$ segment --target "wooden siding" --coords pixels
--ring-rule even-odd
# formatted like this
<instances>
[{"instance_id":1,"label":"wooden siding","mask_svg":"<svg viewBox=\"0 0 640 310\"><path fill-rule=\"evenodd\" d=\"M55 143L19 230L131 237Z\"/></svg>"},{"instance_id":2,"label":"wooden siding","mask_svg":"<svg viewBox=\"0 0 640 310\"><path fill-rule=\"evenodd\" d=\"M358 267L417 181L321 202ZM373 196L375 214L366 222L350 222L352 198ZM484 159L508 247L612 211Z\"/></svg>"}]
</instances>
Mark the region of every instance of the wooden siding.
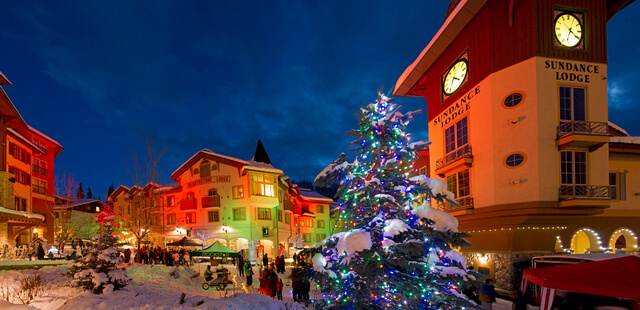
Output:
<instances>
[{"instance_id":1,"label":"wooden siding","mask_svg":"<svg viewBox=\"0 0 640 310\"><path fill-rule=\"evenodd\" d=\"M428 121L430 121L471 90L471 88L493 73L536 56L594 62L606 63L606 0L589 1L585 0L513 0L512 14L509 13L509 0L491 0L479 12L470 23L427 71L407 95L426 97L427 103ZM553 16L555 7L585 11L585 50L572 50L554 46ZM442 74L467 50L469 59L469 81L454 94L443 100L441 85Z\"/></svg>"}]
</instances>

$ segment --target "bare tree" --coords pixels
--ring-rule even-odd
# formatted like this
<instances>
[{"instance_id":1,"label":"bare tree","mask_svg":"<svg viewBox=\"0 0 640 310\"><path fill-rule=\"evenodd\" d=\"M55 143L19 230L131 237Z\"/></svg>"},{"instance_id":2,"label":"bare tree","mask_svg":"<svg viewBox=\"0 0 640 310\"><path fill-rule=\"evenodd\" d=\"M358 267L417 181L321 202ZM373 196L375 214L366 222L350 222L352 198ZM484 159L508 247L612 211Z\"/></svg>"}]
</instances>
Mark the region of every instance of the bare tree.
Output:
<instances>
[{"instance_id":1,"label":"bare tree","mask_svg":"<svg viewBox=\"0 0 640 310\"><path fill-rule=\"evenodd\" d=\"M195 229L197 230L193 230L193 233L194 237L199 239L202 240L202 249L206 248L205 247L206 241L213 238L213 236L209 235L207 235L207 231L204 229Z\"/></svg>"},{"instance_id":2,"label":"bare tree","mask_svg":"<svg viewBox=\"0 0 640 310\"><path fill-rule=\"evenodd\" d=\"M157 190L159 184L163 179L160 162L166 149L166 145L158 147L153 139L147 138L142 141L142 151L134 147L129 155L125 164L123 165L128 176L133 181L135 190L131 191L132 195L128 197L132 207L130 217L125 220L125 228L135 236L139 253L141 243L151 232L152 228L157 229L160 227L162 216L162 209L161 196Z\"/></svg>"},{"instance_id":3,"label":"bare tree","mask_svg":"<svg viewBox=\"0 0 640 310\"><path fill-rule=\"evenodd\" d=\"M76 199L76 193L79 186L79 183L72 174L68 174L56 175L55 188L55 192L58 197L58 207L53 210L50 210L54 219L54 237L59 249L62 253L66 242L75 237L76 232L81 230L85 223L78 221L73 222L73 216L74 210L71 206Z\"/></svg>"}]
</instances>

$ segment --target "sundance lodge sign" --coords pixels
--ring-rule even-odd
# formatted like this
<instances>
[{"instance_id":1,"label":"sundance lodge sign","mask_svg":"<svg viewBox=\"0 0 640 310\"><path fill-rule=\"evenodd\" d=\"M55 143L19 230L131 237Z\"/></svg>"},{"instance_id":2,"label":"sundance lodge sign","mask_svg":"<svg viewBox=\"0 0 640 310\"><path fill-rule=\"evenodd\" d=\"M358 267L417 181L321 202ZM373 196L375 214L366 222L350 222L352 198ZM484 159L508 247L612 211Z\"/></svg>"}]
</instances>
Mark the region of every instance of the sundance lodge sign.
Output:
<instances>
[{"instance_id":1,"label":"sundance lodge sign","mask_svg":"<svg viewBox=\"0 0 640 310\"><path fill-rule=\"evenodd\" d=\"M480 85L471 90L454 103L451 104L447 109L434 119L434 126L440 124L442 128L451 123L458 117L462 115L466 112L470 110L470 106L472 98L476 95L480 93Z\"/></svg>"},{"instance_id":2,"label":"sundance lodge sign","mask_svg":"<svg viewBox=\"0 0 640 310\"><path fill-rule=\"evenodd\" d=\"M186 185L190 188L200 185L204 184L213 183L230 182L230 177L229 175L223 176L225 175L221 176L212 176L204 177L194 181L190 182Z\"/></svg>"}]
</instances>

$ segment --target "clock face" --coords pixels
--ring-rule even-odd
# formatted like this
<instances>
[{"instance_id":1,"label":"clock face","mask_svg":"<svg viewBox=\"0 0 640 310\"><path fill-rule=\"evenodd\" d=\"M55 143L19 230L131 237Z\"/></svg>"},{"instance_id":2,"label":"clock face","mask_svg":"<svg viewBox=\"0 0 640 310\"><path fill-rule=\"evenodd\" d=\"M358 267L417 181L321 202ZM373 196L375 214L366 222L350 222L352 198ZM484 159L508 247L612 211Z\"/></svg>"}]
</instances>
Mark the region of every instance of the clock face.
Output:
<instances>
[{"instance_id":1,"label":"clock face","mask_svg":"<svg viewBox=\"0 0 640 310\"><path fill-rule=\"evenodd\" d=\"M468 69L468 62L463 59L455 63L446 74L443 84L443 90L446 95L450 95L454 93L463 83L467 75Z\"/></svg>"},{"instance_id":2,"label":"clock face","mask_svg":"<svg viewBox=\"0 0 640 310\"><path fill-rule=\"evenodd\" d=\"M581 41L582 37L582 32L583 28L581 23L575 15L570 13L562 13L556 17L555 24L555 32L556 38L561 45L567 47L574 47L578 45Z\"/></svg>"}]
</instances>

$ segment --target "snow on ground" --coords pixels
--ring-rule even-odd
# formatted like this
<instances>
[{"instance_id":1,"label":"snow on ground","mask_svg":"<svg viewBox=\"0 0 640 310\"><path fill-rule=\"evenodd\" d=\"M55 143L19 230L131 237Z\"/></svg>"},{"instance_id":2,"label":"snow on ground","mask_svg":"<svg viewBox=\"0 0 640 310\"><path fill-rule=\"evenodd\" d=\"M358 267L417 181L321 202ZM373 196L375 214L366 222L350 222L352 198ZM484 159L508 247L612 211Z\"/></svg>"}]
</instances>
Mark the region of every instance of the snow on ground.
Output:
<instances>
[{"instance_id":1,"label":"snow on ground","mask_svg":"<svg viewBox=\"0 0 640 310\"><path fill-rule=\"evenodd\" d=\"M173 309L252 310L311 309L293 303L290 275L291 267L287 267L287 273L277 275L284 280L283 302L256 293L250 294L242 292L240 286L247 279L239 276L236 267L231 265L224 265L231 273L231 277L236 276L237 286L231 285L227 287L227 291L218 291L213 288L205 290L200 286L204 283L203 274L207 264L195 264L192 268L160 266L134 265L127 268L126 273L131 279L130 284L122 290L100 295L84 292L80 289L64 286L70 280L63 275L70 265L46 266L39 270L12 270L0 271L0 288L19 281L22 277L39 273L47 287L45 296L39 297L27 306L12 304L0 300L0 309L20 310L31 309L55 310L76 309L108 310L115 309L166 310ZM499 299L492 309L504 310L511 309L511 302ZM259 285L259 270L254 266L254 288L256 292ZM312 290L309 297L316 299L322 296L318 291ZM182 292L186 295L184 304L179 303ZM195 273L199 273L198 278L190 278ZM26 263L14 261L16 265ZM212 270L219 268L212 265ZM528 309L537 309L536 306ZM5 261L1 264L9 264Z\"/></svg>"}]
</instances>

